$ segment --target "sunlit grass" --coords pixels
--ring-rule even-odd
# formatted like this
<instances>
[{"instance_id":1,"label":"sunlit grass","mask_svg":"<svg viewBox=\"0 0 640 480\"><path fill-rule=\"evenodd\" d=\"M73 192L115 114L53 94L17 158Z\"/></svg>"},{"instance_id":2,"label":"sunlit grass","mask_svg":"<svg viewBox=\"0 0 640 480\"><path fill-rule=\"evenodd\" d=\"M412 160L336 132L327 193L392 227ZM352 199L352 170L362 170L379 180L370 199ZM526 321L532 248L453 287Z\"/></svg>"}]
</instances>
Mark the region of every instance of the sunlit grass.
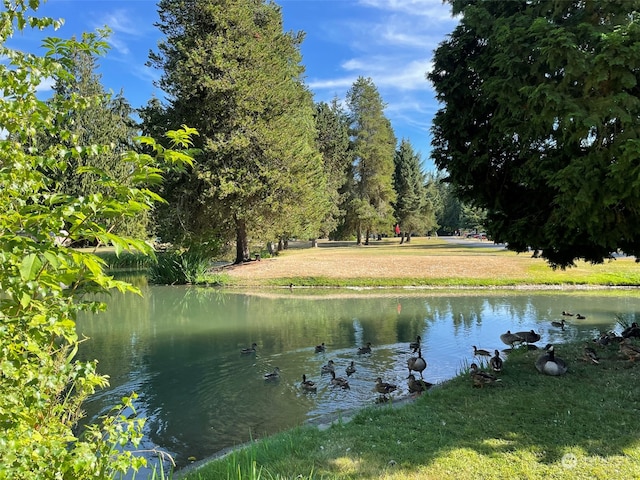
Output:
<instances>
[{"instance_id":1,"label":"sunlit grass","mask_svg":"<svg viewBox=\"0 0 640 480\"><path fill-rule=\"evenodd\" d=\"M225 479L240 466L247 472L252 464L260 471L260 478L369 479L435 479L520 478L545 479L640 478L640 420L635 412L640 392L640 367L621 357L616 346L600 350L601 365L592 365L580 360L583 343L557 345L557 354L570 364L570 371L563 377L550 377L538 374L533 365L540 351L515 351L507 359L501 382L481 389L473 389L466 372L406 405L369 406L355 415L350 423L340 422L323 431L311 426L300 427L260 441L191 473L188 479Z\"/></svg>"}]
</instances>

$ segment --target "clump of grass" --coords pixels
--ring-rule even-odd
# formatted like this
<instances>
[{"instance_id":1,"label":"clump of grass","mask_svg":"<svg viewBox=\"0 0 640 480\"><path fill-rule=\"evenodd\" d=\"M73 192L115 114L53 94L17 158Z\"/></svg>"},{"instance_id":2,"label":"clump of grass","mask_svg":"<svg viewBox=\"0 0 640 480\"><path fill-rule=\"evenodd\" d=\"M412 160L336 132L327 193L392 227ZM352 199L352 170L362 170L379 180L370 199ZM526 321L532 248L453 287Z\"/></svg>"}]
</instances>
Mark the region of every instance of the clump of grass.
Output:
<instances>
[{"instance_id":1,"label":"clump of grass","mask_svg":"<svg viewBox=\"0 0 640 480\"><path fill-rule=\"evenodd\" d=\"M509 353L499 383L474 389L466 371L405 406L389 405L366 407L347 423L340 422L323 431L311 426L303 426L263 440L203 467L186 478L199 480L227 478L242 464L244 471L254 463L262 478L388 479L451 478L461 479L492 478L610 478L614 471L617 478L640 478L640 444L636 434L640 421L631 412L640 393L640 367L622 358L616 345L599 349L600 365L595 365L582 361L583 342L556 345L556 354L569 363L569 372L559 378L539 374L534 367L535 359L543 352L519 349Z\"/></svg>"},{"instance_id":2,"label":"clump of grass","mask_svg":"<svg viewBox=\"0 0 640 480\"><path fill-rule=\"evenodd\" d=\"M109 270L146 270L154 261L148 256L138 252L133 253L129 252L123 252L118 255L112 251L98 251L96 254L105 261Z\"/></svg>"},{"instance_id":3,"label":"clump of grass","mask_svg":"<svg viewBox=\"0 0 640 480\"><path fill-rule=\"evenodd\" d=\"M185 284L196 284L204 282L206 276L210 265L210 258L201 252L188 250L169 250L157 254L157 261L150 266L149 271L149 282L157 284L184 285Z\"/></svg>"}]
</instances>

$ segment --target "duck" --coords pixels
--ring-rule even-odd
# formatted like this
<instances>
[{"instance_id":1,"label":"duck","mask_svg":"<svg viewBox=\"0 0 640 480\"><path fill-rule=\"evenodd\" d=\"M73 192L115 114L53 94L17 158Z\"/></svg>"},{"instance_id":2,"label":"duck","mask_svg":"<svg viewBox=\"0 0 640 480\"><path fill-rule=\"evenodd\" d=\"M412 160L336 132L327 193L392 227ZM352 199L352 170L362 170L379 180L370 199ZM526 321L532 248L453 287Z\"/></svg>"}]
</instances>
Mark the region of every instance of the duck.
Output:
<instances>
[{"instance_id":1,"label":"duck","mask_svg":"<svg viewBox=\"0 0 640 480\"><path fill-rule=\"evenodd\" d=\"M355 363L354 361L351 361L350 365L346 367L346 372L347 376L351 376L352 374L356 372Z\"/></svg>"},{"instance_id":2,"label":"duck","mask_svg":"<svg viewBox=\"0 0 640 480\"><path fill-rule=\"evenodd\" d=\"M520 336L524 341L526 344L535 343L541 339L541 336L538 334L532 329L533 330L527 331L516 332L516 335Z\"/></svg>"},{"instance_id":3,"label":"duck","mask_svg":"<svg viewBox=\"0 0 640 480\"><path fill-rule=\"evenodd\" d=\"M546 348L547 351L536 360L535 366L538 371L547 375L558 376L565 374L568 369L568 367L564 360L555 356L554 346L551 345Z\"/></svg>"},{"instance_id":4,"label":"duck","mask_svg":"<svg viewBox=\"0 0 640 480\"><path fill-rule=\"evenodd\" d=\"M632 362L639 358L640 358L640 347L633 344L626 338L620 342L619 347L620 352L626 356Z\"/></svg>"},{"instance_id":5,"label":"duck","mask_svg":"<svg viewBox=\"0 0 640 480\"><path fill-rule=\"evenodd\" d=\"M601 347L605 347L611 343L611 340L608 333L601 333L598 337L593 339L592 341Z\"/></svg>"},{"instance_id":6,"label":"duck","mask_svg":"<svg viewBox=\"0 0 640 480\"><path fill-rule=\"evenodd\" d=\"M586 316L582 315L578 313L577 315L576 313L576 319L582 320L586 319Z\"/></svg>"},{"instance_id":7,"label":"duck","mask_svg":"<svg viewBox=\"0 0 640 480\"><path fill-rule=\"evenodd\" d=\"M510 346L512 348L513 348L515 344L519 344L525 341L524 340L521 336L520 336L514 333L511 333L509 329L507 332L500 335L500 338L503 343Z\"/></svg>"},{"instance_id":8,"label":"duck","mask_svg":"<svg viewBox=\"0 0 640 480\"><path fill-rule=\"evenodd\" d=\"M414 354L421 346L421 336L417 334L416 339L414 342L410 342L409 347L412 351Z\"/></svg>"},{"instance_id":9,"label":"duck","mask_svg":"<svg viewBox=\"0 0 640 480\"><path fill-rule=\"evenodd\" d=\"M470 373L473 383L473 387L477 388L481 388L485 385L492 384L501 380L494 375L484 371L480 370L476 363L472 363L470 366Z\"/></svg>"},{"instance_id":10,"label":"duck","mask_svg":"<svg viewBox=\"0 0 640 480\"><path fill-rule=\"evenodd\" d=\"M351 389L347 380L341 377L336 377L335 371L332 371L331 374L332 378L331 383L334 387L339 387L345 389Z\"/></svg>"},{"instance_id":11,"label":"duck","mask_svg":"<svg viewBox=\"0 0 640 480\"><path fill-rule=\"evenodd\" d=\"M383 380L379 376L376 380L376 384L375 388L378 393L385 395L397 390L397 385L381 381Z\"/></svg>"},{"instance_id":12,"label":"duck","mask_svg":"<svg viewBox=\"0 0 640 480\"><path fill-rule=\"evenodd\" d=\"M267 380L275 380L279 379L280 373L280 371L279 367L275 367L273 371L264 375L264 379Z\"/></svg>"},{"instance_id":13,"label":"duck","mask_svg":"<svg viewBox=\"0 0 640 480\"><path fill-rule=\"evenodd\" d=\"M427 390L433 386L433 384L425 381L423 379L417 380L413 374L408 375L408 388L410 393L420 393Z\"/></svg>"},{"instance_id":14,"label":"duck","mask_svg":"<svg viewBox=\"0 0 640 480\"><path fill-rule=\"evenodd\" d=\"M636 322L633 322L631 325L623 330L621 336L625 338L631 338L633 337L640 338L640 328Z\"/></svg>"},{"instance_id":15,"label":"duck","mask_svg":"<svg viewBox=\"0 0 640 480\"><path fill-rule=\"evenodd\" d=\"M329 360L325 366L324 364L321 368L321 373L331 373L335 371L335 368L333 360Z\"/></svg>"},{"instance_id":16,"label":"duck","mask_svg":"<svg viewBox=\"0 0 640 480\"><path fill-rule=\"evenodd\" d=\"M315 353L321 353L325 352L326 347L324 342L323 341L320 345L316 345L315 348Z\"/></svg>"},{"instance_id":17,"label":"duck","mask_svg":"<svg viewBox=\"0 0 640 480\"><path fill-rule=\"evenodd\" d=\"M368 354L372 352L371 346L371 342L367 342L365 346L361 347L359 347L357 353L360 354Z\"/></svg>"},{"instance_id":18,"label":"duck","mask_svg":"<svg viewBox=\"0 0 640 480\"><path fill-rule=\"evenodd\" d=\"M413 371L419 372L422 379L424 377L422 372L426 369L427 365L426 360L422 357L421 353L421 349L419 347L418 352L418 357L412 357L407 360L407 364L409 371L409 375Z\"/></svg>"},{"instance_id":19,"label":"duck","mask_svg":"<svg viewBox=\"0 0 640 480\"><path fill-rule=\"evenodd\" d=\"M585 345L583 349L583 360L587 361L587 362L595 364L599 364L599 358L596 352L592 347Z\"/></svg>"},{"instance_id":20,"label":"duck","mask_svg":"<svg viewBox=\"0 0 640 480\"><path fill-rule=\"evenodd\" d=\"M563 316L574 316L574 314L570 312L563 310L562 313Z\"/></svg>"},{"instance_id":21,"label":"duck","mask_svg":"<svg viewBox=\"0 0 640 480\"><path fill-rule=\"evenodd\" d=\"M254 341L254 343L252 343L251 347L243 348L241 350L241 354L249 354L256 353L256 349L257 345Z\"/></svg>"},{"instance_id":22,"label":"duck","mask_svg":"<svg viewBox=\"0 0 640 480\"><path fill-rule=\"evenodd\" d=\"M563 318L560 322L556 321L552 321L551 324L552 326L560 328L564 331L565 327L565 321Z\"/></svg>"},{"instance_id":23,"label":"duck","mask_svg":"<svg viewBox=\"0 0 640 480\"><path fill-rule=\"evenodd\" d=\"M305 374L303 374L302 377L301 387L304 391L311 392L315 392L317 391L317 387L314 381L308 380L307 379Z\"/></svg>"},{"instance_id":24,"label":"duck","mask_svg":"<svg viewBox=\"0 0 640 480\"><path fill-rule=\"evenodd\" d=\"M474 352L474 356L478 356L487 357L491 356L490 352L488 350L482 349L478 349L474 344L473 348Z\"/></svg>"},{"instance_id":25,"label":"duck","mask_svg":"<svg viewBox=\"0 0 640 480\"><path fill-rule=\"evenodd\" d=\"M501 372L503 367L503 361L500 357L500 353L497 349L495 350L494 351L494 355L490 360L490 365L493 371L496 372Z\"/></svg>"}]
</instances>

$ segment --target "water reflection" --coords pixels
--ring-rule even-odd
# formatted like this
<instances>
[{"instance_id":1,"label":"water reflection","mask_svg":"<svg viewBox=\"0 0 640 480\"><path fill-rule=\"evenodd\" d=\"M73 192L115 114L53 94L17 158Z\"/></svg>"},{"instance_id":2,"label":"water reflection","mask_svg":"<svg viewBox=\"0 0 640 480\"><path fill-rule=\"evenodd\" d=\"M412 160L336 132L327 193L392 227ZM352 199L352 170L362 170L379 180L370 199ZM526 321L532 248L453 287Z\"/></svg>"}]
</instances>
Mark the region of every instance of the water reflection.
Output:
<instances>
[{"instance_id":1,"label":"water reflection","mask_svg":"<svg viewBox=\"0 0 640 480\"><path fill-rule=\"evenodd\" d=\"M179 466L186 465L188 457L203 458L223 449L309 421L373 403L377 397L374 387L377 376L400 387L397 395L407 395L407 359L412 355L408 343L422 336L422 352L428 364L424 374L427 381L436 383L450 378L473 359L473 345L490 350L506 348L498 339L502 332L536 329L542 336L541 345L579 338L593 338L601 330L616 329L616 315L625 315L629 321L636 320L640 305L640 295L626 292L614 295L551 294L547 293L464 295L440 295L436 294L306 298L294 292L272 297L220 291L215 289L141 285L143 297L116 294L108 299L107 313L79 319L79 331L92 339L82 345L81 357L99 359L99 370L111 377L111 387L92 398L85 407L91 417L101 414L134 389L139 394L138 413L147 418L145 448L156 446L174 455ZM349 379L350 390L332 388L329 375L321 374L321 366L333 359L338 376L346 376L345 369L353 359L357 370ZM561 319L562 309L586 314L586 321L568 317L565 332L550 323ZM303 392L299 385L304 373L319 386L316 393ZM282 373L278 382L265 382L263 375L278 366ZM373 353L357 356L357 348L371 341ZM243 356L239 351L257 342L257 353ZM313 347L325 341L327 351L316 354Z\"/></svg>"}]
</instances>

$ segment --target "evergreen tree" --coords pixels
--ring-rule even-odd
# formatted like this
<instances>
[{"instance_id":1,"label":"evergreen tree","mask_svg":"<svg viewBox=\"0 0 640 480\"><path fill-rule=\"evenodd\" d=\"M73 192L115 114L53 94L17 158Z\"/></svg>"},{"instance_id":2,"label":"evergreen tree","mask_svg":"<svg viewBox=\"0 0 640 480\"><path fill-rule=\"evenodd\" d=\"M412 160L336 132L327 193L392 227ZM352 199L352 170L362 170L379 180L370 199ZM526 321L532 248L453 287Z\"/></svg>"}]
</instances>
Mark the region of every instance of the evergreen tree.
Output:
<instances>
[{"instance_id":1,"label":"evergreen tree","mask_svg":"<svg viewBox=\"0 0 640 480\"><path fill-rule=\"evenodd\" d=\"M544 0L506 1L449 0L453 14L461 16L460 24L436 50L433 71L428 75L443 106L436 114L433 125L433 157L439 168L446 170L462 202L487 210L487 229L494 239L517 251L539 250L552 266L571 266L576 258L600 263L619 248L631 255L640 255L640 190L638 186L638 119L640 115L640 0L613 1Z\"/></svg>"},{"instance_id":2,"label":"evergreen tree","mask_svg":"<svg viewBox=\"0 0 640 480\"><path fill-rule=\"evenodd\" d=\"M54 139L41 136L44 143L60 141L70 147L78 143L85 145L112 145L113 148L92 156L69 156L66 167L57 177L58 183L57 190L61 193L78 197L86 197L98 193L109 196L111 188L98 182L99 176L95 174L80 173L79 168L95 168L109 172L121 183L125 182L129 175L128 167L121 159L122 155L133 147L132 139L139 133L131 117L133 110L121 92L115 97L105 91L101 83L101 77L97 72L97 58L85 50L70 51L66 64L67 75L57 77L54 87L54 94L48 103L62 107L76 98L81 99L83 108L79 109L67 110L67 115L59 117L58 124L60 129L70 133L69 137ZM145 238L148 234L148 212L142 212L136 216L105 220L114 233Z\"/></svg>"},{"instance_id":3,"label":"evergreen tree","mask_svg":"<svg viewBox=\"0 0 640 480\"><path fill-rule=\"evenodd\" d=\"M427 204L425 178L420 165L420 156L414 152L412 145L408 140L403 138L394 156L394 167L393 183L397 198L394 207L395 217L402 231L401 243L410 241L412 233L425 229L427 225L427 219L424 215L424 211Z\"/></svg>"},{"instance_id":4,"label":"evergreen tree","mask_svg":"<svg viewBox=\"0 0 640 480\"><path fill-rule=\"evenodd\" d=\"M358 245L362 244L362 236L364 232L367 244L372 231L388 230L393 223L393 212L392 203L397 198L393 186L394 159L396 140L391 124L384 114L385 105L372 79L359 77L347 94L347 102L350 111L353 164L354 191L349 201L349 208L354 221Z\"/></svg>"},{"instance_id":5,"label":"evergreen tree","mask_svg":"<svg viewBox=\"0 0 640 480\"><path fill-rule=\"evenodd\" d=\"M339 224L343 221L345 213L344 208L345 188L350 170L349 133L349 122L346 114L339 105L337 98L334 98L330 104L323 102L316 104L316 128L318 132L317 142L318 148L323 157L324 170L327 178L327 191L330 197L330 209L322 224L320 236L327 237L336 230Z\"/></svg>"},{"instance_id":6,"label":"evergreen tree","mask_svg":"<svg viewBox=\"0 0 640 480\"><path fill-rule=\"evenodd\" d=\"M194 170L175 179L167 188L168 198L180 198L182 202L175 204L174 230L181 228L188 234L195 233L200 237L234 235L236 247L236 263L249 258L249 241L291 235L316 236L329 206L321 157L315 144L314 107L311 94L302 82L303 69L299 49L304 35L283 32L281 10L276 4L259 0L159 0L160 21L158 25L165 38L150 56L150 64L164 71L157 85L170 96L165 112L172 125L188 124L199 130L201 154ZM185 217L179 212L190 212Z\"/></svg>"}]
</instances>

